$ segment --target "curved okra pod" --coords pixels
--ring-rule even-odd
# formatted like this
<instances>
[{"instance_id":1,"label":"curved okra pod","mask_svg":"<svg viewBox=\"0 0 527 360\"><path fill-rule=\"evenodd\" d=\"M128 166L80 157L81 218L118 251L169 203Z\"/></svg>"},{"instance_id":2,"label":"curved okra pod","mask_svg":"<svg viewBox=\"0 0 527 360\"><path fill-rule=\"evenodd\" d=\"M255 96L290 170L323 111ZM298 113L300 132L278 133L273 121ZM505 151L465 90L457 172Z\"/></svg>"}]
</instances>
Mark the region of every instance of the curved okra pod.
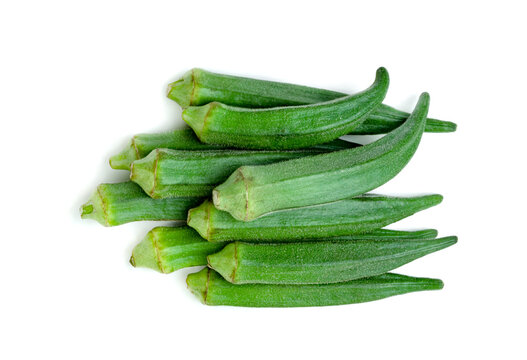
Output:
<instances>
[{"instance_id":1,"label":"curved okra pod","mask_svg":"<svg viewBox=\"0 0 527 360\"><path fill-rule=\"evenodd\" d=\"M228 212L236 219L246 221L254 220L260 216L274 211L330 202L362 194L385 183L399 173L409 161L417 149L424 129L429 103L429 95L423 92L413 112L405 123L382 138L370 144L361 147L287 161L269 165L253 166L243 166L238 169L223 183L213 190L213 201L217 208Z\"/></svg>"},{"instance_id":2,"label":"curved okra pod","mask_svg":"<svg viewBox=\"0 0 527 360\"><path fill-rule=\"evenodd\" d=\"M289 241L308 240L366 233L380 228L409 216L417 212L439 204L442 200L442 195L430 195L404 198L373 195L366 195L315 206L304 207L272 213L250 222L244 222L234 219L229 213L216 209L212 203L207 200L196 208L189 210L187 224L197 230L201 236L209 241L218 242L239 240L264 241Z\"/></svg>"},{"instance_id":3,"label":"curved okra pod","mask_svg":"<svg viewBox=\"0 0 527 360\"><path fill-rule=\"evenodd\" d=\"M293 149L307 147L328 142L346 134L363 122L372 111L380 105L388 89L389 79L386 69L379 67L373 86L358 94L320 103L287 107L264 109L250 109L231 106L216 102L197 107L189 107L183 111L182 118L193 129L200 140L206 143L244 148L261 149Z\"/></svg>"},{"instance_id":4,"label":"curved okra pod","mask_svg":"<svg viewBox=\"0 0 527 360\"><path fill-rule=\"evenodd\" d=\"M188 210L203 201L203 197L182 197L166 199L152 199L136 184L132 182L121 182L123 183L105 184L99 185L89 201L81 207L81 217L84 219L93 219L105 226L115 226L134 221L149 220L162 220L185 221Z\"/></svg>"},{"instance_id":5,"label":"curved okra pod","mask_svg":"<svg viewBox=\"0 0 527 360\"><path fill-rule=\"evenodd\" d=\"M372 240L334 241L329 240L314 242L290 243L280 243L276 244L236 242L229 244L219 252L208 256L208 265L231 283L240 284L256 283L265 284L319 284L343 282L385 273L421 257L453 245L457 242L457 237L453 236L439 239L427 240Z\"/></svg>"},{"instance_id":6,"label":"curved okra pod","mask_svg":"<svg viewBox=\"0 0 527 360\"><path fill-rule=\"evenodd\" d=\"M157 227L151 230L147 235L133 250L130 262L134 267L147 267L162 273L169 273L185 267L207 265L207 256L218 252L228 243L222 242L209 242L202 238L195 230L185 226L178 227ZM433 239L437 236L437 231L432 229L416 231L402 231L383 229L379 229L368 233L328 239L334 241L373 240L377 241L386 240L401 240L414 239L418 240Z\"/></svg>"},{"instance_id":7,"label":"curved okra pod","mask_svg":"<svg viewBox=\"0 0 527 360\"><path fill-rule=\"evenodd\" d=\"M429 290L438 290L443 288L443 283L440 279L419 278L390 273L341 283L302 285L252 284L236 285L229 282L213 270L206 268L198 272L187 275L187 285L191 292L203 303L207 305L223 305L253 307L297 307L338 305L368 302L406 293Z\"/></svg>"},{"instance_id":8,"label":"curved okra pod","mask_svg":"<svg viewBox=\"0 0 527 360\"><path fill-rule=\"evenodd\" d=\"M331 150L318 148L299 150L269 150L265 151L247 150L219 150L193 151L162 149L156 149L143 159L137 160L132 163L130 179L142 187L145 192L155 199L182 196L209 196L213 188L227 179L232 172L242 165L262 165L330 152ZM351 147L354 143L347 143Z\"/></svg>"},{"instance_id":9,"label":"curved okra pod","mask_svg":"<svg viewBox=\"0 0 527 360\"><path fill-rule=\"evenodd\" d=\"M130 142L122 152L110 158L110 166L114 169L130 170L132 162L144 158L152 151L159 148L178 150L203 151L225 149L224 146L207 144L200 142L191 128L175 130L170 132L149 134L140 134L133 136ZM315 146L310 149L322 152L336 151L356 147L361 145L343 140L337 139L331 142Z\"/></svg>"},{"instance_id":10,"label":"curved okra pod","mask_svg":"<svg viewBox=\"0 0 527 360\"><path fill-rule=\"evenodd\" d=\"M191 106L199 106L214 102L219 102L227 105L251 108L266 108L286 106L304 105L328 101L347 96L345 93L297 85L214 73L195 68L188 72L180 79L168 86L167 96L178 103L184 108ZM366 117L368 118L351 132L351 134L378 134L387 133L393 130L403 123L408 118L409 113L398 110L386 105L382 104ZM456 130L456 123L427 118L425 132L452 132Z\"/></svg>"}]
</instances>

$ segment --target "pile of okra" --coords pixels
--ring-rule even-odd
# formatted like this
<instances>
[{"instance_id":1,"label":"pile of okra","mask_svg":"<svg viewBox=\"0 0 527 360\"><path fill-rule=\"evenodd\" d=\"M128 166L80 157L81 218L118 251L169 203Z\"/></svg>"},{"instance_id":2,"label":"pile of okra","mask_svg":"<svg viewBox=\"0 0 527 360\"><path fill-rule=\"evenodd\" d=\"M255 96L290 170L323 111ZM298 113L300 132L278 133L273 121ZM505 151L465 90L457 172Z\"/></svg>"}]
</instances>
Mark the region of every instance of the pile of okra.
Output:
<instances>
[{"instance_id":1,"label":"pile of okra","mask_svg":"<svg viewBox=\"0 0 527 360\"><path fill-rule=\"evenodd\" d=\"M428 93L422 93L411 115L382 103L388 90L389 78L386 69L378 68L374 83L364 91L352 95L304 86L217 74L198 69L191 70L169 86L167 96L183 108L182 118L190 127L165 133L135 135L124 151L110 158L110 167L130 171L130 182L100 184L90 200L81 207L81 216L109 226L144 220L175 221L174 227L155 227L133 250L130 262L135 267L147 267L162 273L170 273L185 267L206 266L200 271L187 276L187 286L204 304L259 307L285 307L318 306L359 303L417 291L441 289L444 285L440 279L412 277L389 272L407 263L456 243L456 236L437 238L438 232L433 229L414 231L391 230L383 227L442 202L442 195L399 197L369 193L397 175L409 161L417 149L424 132L454 132L456 123L427 118L430 99ZM346 134L362 135L386 134L375 141L362 145L339 139Z\"/></svg>"}]
</instances>

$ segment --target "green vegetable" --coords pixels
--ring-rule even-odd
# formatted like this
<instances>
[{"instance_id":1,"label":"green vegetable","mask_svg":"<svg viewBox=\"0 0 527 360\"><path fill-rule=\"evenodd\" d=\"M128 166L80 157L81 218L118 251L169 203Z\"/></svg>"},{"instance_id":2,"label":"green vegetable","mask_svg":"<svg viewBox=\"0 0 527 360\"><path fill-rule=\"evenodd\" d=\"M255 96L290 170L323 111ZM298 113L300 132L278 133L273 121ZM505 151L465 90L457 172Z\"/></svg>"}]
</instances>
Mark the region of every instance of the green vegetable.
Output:
<instances>
[{"instance_id":1,"label":"green vegetable","mask_svg":"<svg viewBox=\"0 0 527 360\"><path fill-rule=\"evenodd\" d=\"M162 273L170 273L182 268L207 264L207 255L211 254L222 249L225 244L217 243L213 243L203 240L196 231L186 226L179 227L156 227L149 232L143 241L138 244L133 250L130 262L134 267L145 267L150 268Z\"/></svg>"},{"instance_id":2,"label":"green vegetable","mask_svg":"<svg viewBox=\"0 0 527 360\"><path fill-rule=\"evenodd\" d=\"M303 105L329 101L346 96L344 93L284 83L268 81L218 74L199 69L192 69L179 80L169 85L167 95L171 99L177 102L184 108L191 106L198 106L207 104L211 102L219 102L228 105L250 108L264 108ZM372 112L363 123L351 131L352 134L376 134L387 133L393 130L403 123L410 115L406 112L400 111L386 105L382 104ZM430 132L451 132L456 130L456 124L429 118L427 121L425 131Z\"/></svg>"},{"instance_id":3,"label":"green vegetable","mask_svg":"<svg viewBox=\"0 0 527 360\"><path fill-rule=\"evenodd\" d=\"M176 150L194 150L199 151L225 149L225 147L207 144L200 142L192 129L182 129L164 133L152 134L143 134L135 135L131 140L129 145L120 153L110 158L110 166L115 169L130 170L132 161L144 158L152 151L158 148L164 148ZM338 139L328 143L315 146L310 149L333 151L360 146L361 145Z\"/></svg>"},{"instance_id":4,"label":"green vegetable","mask_svg":"<svg viewBox=\"0 0 527 360\"><path fill-rule=\"evenodd\" d=\"M193 151L162 149L155 149L149 155L142 159L134 161L131 168L131 180L140 185L147 194L154 198L163 198L183 196L210 196L211 192L214 187L227 179L232 172L242 165L261 165L329 152L318 148L313 148L302 150L261 151L251 150L219 150Z\"/></svg>"},{"instance_id":5,"label":"green vegetable","mask_svg":"<svg viewBox=\"0 0 527 360\"><path fill-rule=\"evenodd\" d=\"M382 274L419 258L457 243L457 238L453 236L444 238L431 240L380 240L328 241L293 243L265 244L254 244L237 241L228 245L220 252L208 256L208 265L230 282L238 284L260 283L265 284L318 284L342 282Z\"/></svg>"},{"instance_id":6,"label":"green vegetable","mask_svg":"<svg viewBox=\"0 0 527 360\"><path fill-rule=\"evenodd\" d=\"M130 262L134 267L147 267L163 273L169 273L185 267L207 265L207 256L215 253L223 248L228 243L222 242L210 242L205 240L194 230L185 226L178 227L157 227L151 230L143 240L134 248ZM403 240L408 239L434 239L437 235L437 231L432 229L417 231L400 231L384 229L378 229L369 233L337 238L339 241L352 240L366 240L371 239L380 240L385 239L392 240L399 239Z\"/></svg>"},{"instance_id":7,"label":"green vegetable","mask_svg":"<svg viewBox=\"0 0 527 360\"><path fill-rule=\"evenodd\" d=\"M89 201L81 207L81 217L84 219L93 219L105 226L114 226L134 221L147 220L166 220L183 221L186 219L188 210L203 201L203 197L182 197L158 200L150 198L138 185L132 182L123 182L112 184L103 184L99 185Z\"/></svg>"},{"instance_id":8,"label":"green vegetable","mask_svg":"<svg viewBox=\"0 0 527 360\"><path fill-rule=\"evenodd\" d=\"M390 273L341 283L329 284L299 285L284 285L252 284L236 285L227 281L213 270L206 268L198 272L187 275L187 285L192 293L198 297L202 303L209 305L222 305L256 307L291 307L336 305L358 303L382 299L388 297L418 291L443 289L443 283L440 279L418 278Z\"/></svg>"},{"instance_id":9,"label":"green vegetable","mask_svg":"<svg viewBox=\"0 0 527 360\"><path fill-rule=\"evenodd\" d=\"M431 195L405 198L371 195L357 197L320 205L300 208L272 213L250 222L242 222L235 219L227 212L217 210L211 202L207 200L199 206L189 211L187 223L191 227L197 230L202 237L213 242L240 240L265 241L285 241L324 238L365 233L380 228L411 215L417 212L439 204L442 200L442 195Z\"/></svg>"},{"instance_id":10,"label":"green vegetable","mask_svg":"<svg viewBox=\"0 0 527 360\"><path fill-rule=\"evenodd\" d=\"M239 148L266 149L290 149L307 147L327 142L346 134L363 122L370 113L381 104L388 89L389 79L386 69L379 68L373 85L363 92L350 96L315 104L265 109L250 109L231 106L216 102L197 107L190 107L184 110L182 116L183 120L192 127L200 140L206 143L233 146Z\"/></svg>"},{"instance_id":11,"label":"green vegetable","mask_svg":"<svg viewBox=\"0 0 527 360\"><path fill-rule=\"evenodd\" d=\"M225 182L213 190L213 201L217 208L228 212L238 220L249 221L269 212L329 202L362 194L383 184L400 172L409 161L417 149L423 132L429 104L429 95L425 92L420 98L414 111L405 123L382 138L370 144L361 147L287 161L269 165L251 166L243 166L236 170Z\"/></svg>"}]
</instances>

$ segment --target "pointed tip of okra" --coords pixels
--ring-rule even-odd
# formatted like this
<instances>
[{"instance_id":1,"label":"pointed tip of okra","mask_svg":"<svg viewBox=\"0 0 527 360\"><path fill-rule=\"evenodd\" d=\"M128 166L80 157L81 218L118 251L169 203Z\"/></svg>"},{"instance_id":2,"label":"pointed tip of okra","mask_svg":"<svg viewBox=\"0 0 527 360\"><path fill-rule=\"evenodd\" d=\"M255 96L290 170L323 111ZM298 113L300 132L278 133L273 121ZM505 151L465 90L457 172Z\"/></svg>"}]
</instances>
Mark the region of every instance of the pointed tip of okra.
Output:
<instances>
[{"instance_id":1,"label":"pointed tip of okra","mask_svg":"<svg viewBox=\"0 0 527 360\"><path fill-rule=\"evenodd\" d=\"M101 195L103 185L99 185L96 190L92 195L89 201L84 204L80 207L80 215L82 219L91 219L95 220L104 226L111 226L107 213L107 205L104 200L102 194Z\"/></svg>"},{"instance_id":2,"label":"pointed tip of okra","mask_svg":"<svg viewBox=\"0 0 527 360\"><path fill-rule=\"evenodd\" d=\"M186 108L192 105L193 100L192 96L194 92L195 82L194 80L195 72L200 70L198 69L192 69L184 74L182 78L168 85L167 90L167 97L177 102L182 108Z\"/></svg>"},{"instance_id":3,"label":"pointed tip of okra","mask_svg":"<svg viewBox=\"0 0 527 360\"><path fill-rule=\"evenodd\" d=\"M212 102L201 106L191 106L186 108L182 113L182 118L194 131L194 132L199 139L204 142L203 138L203 134L206 129L205 127L207 120L211 113L213 108L214 108L220 104L216 102Z\"/></svg>"},{"instance_id":4,"label":"pointed tip of okra","mask_svg":"<svg viewBox=\"0 0 527 360\"><path fill-rule=\"evenodd\" d=\"M135 145L134 139L132 139L128 146L121 152L111 157L109 160L110 167L114 169L125 170L130 170L131 163L139 158L137 152Z\"/></svg>"},{"instance_id":5,"label":"pointed tip of okra","mask_svg":"<svg viewBox=\"0 0 527 360\"><path fill-rule=\"evenodd\" d=\"M213 201L214 205L217 209L229 212L235 219L242 221L249 221L253 220L261 214L254 214L251 210L251 205L249 199L249 194L250 182L244 174L243 172L247 167L242 166L235 171L225 182L213 189Z\"/></svg>"},{"instance_id":6,"label":"pointed tip of okra","mask_svg":"<svg viewBox=\"0 0 527 360\"><path fill-rule=\"evenodd\" d=\"M227 244L221 251L207 256L207 260L208 266L218 272L223 278L232 283L236 283L236 273L238 264L237 253L237 242Z\"/></svg>"},{"instance_id":7,"label":"pointed tip of okra","mask_svg":"<svg viewBox=\"0 0 527 360\"><path fill-rule=\"evenodd\" d=\"M163 268L159 262L158 251L156 248L156 242L155 240L157 227L148 232L144 239L138 244L134 248L130 260L131 265L135 267L143 267L152 269L159 272L164 273Z\"/></svg>"},{"instance_id":8,"label":"pointed tip of okra","mask_svg":"<svg viewBox=\"0 0 527 360\"><path fill-rule=\"evenodd\" d=\"M206 267L200 271L196 273L192 273L188 275L186 281L188 289L204 304L208 303L207 302L207 296L210 278L212 270Z\"/></svg>"},{"instance_id":9,"label":"pointed tip of okra","mask_svg":"<svg viewBox=\"0 0 527 360\"><path fill-rule=\"evenodd\" d=\"M457 124L453 122L440 120L431 118L428 118L426 124L425 131L429 133L446 133L455 132L457 129Z\"/></svg>"},{"instance_id":10,"label":"pointed tip of okra","mask_svg":"<svg viewBox=\"0 0 527 360\"><path fill-rule=\"evenodd\" d=\"M161 155L160 149L155 149L149 153L146 157L139 159L135 161L131 164L130 173L130 180L134 182L140 186L151 198L156 198L156 185L157 167L159 159Z\"/></svg>"},{"instance_id":11,"label":"pointed tip of okra","mask_svg":"<svg viewBox=\"0 0 527 360\"><path fill-rule=\"evenodd\" d=\"M189 210L187 218L187 225L195 229L200 235L200 236L209 241L210 241L210 213L211 209L214 205L208 200L205 200L204 202L195 208Z\"/></svg>"}]
</instances>

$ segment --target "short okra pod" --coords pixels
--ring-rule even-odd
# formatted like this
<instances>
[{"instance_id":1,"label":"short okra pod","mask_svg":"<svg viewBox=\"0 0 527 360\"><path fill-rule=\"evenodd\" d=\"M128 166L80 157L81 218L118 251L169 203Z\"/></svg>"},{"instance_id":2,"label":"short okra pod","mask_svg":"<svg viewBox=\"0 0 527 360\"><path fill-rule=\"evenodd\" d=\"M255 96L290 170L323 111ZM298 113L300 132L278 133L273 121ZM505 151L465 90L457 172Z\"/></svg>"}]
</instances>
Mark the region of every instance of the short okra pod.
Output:
<instances>
[{"instance_id":1,"label":"short okra pod","mask_svg":"<svg viewBox=\"0 0 527 360\"><path fill-rule=\"evenodd\" d=\"M259 283L264 284L319 284L343 282L381 274L390 271L421 257L448 247L456 243L458 238L453 236L444 238L429 240L370 240L336 241L327 240L315 242L289 243L254 243L238 242L230 243L217 253L208 256L208 265L230 282L237 284Z\"/></svg>"},{"instance_id":2,"label":"short okra pod","mask_svg":"<svg viewBox=\"0 0 527 360\"><path fill-rule=\"evenodd\" d=\"M185 221L186 219L188 210L203 201L203 197L183 197L164 199L152 199L136 184L132 182L121 182L123 183L105 184L99 185L89 201L81 207L81 217L84 219L93 219L105 226L115 226L134 221L153 220L158 221L162 220Z\"/></svg>"},{"instance_id":3,"label":"short okra pod","mask_svg":"<svg viewBox=\"0 0 527 360\"><path fill-rule=\"evenodd\" d=\"M199 206L189 211L187 223L199 232L201 236L210 241L216 242L240 240L263 241L282 241L305 240L333 237L366 233L378 229L409 216L417 212L439 204L442 200L442 196L438 194L414 197L392 197L371 194L324 204L275 212L249 222L244 222L234 219L229 213L216 209L208 199Z\"/></svg>"},{"instance_id":4,"label":"short okra pod","mask_svg":"<svg viewBox=\"0 0 527 360\"><path fill-rule=\"evenodd\" d=\"M140 185L147 194L154 198L163 198L183 196L210 196L211 192L214 187L227 179L232 172L242 165L262 165L330 152L331 150L317 148L296 150L269 150L265 151L249 150L219 150L193 151L162 149L155 149L145 158L132 162L130 179ZM356 144L348 143L350 148Z\"/></svg>"},{"instance_id":5,"label":"short okra pod","mask_svg":"<svg viewBox=\"0 0 527 360\"><path fill-rule=\"evenodd\" d=\"M338 305L359 303L377 300L397 295L426 290L438 290L443 288L443 283L440 279L419 278L390 273L346 282L329 284L294 285L272 284L249 284L237 285L226 281L223 277L213 270L206 268L198 272L187 275L187 285L191 292L203 303L207 305L221 305L255 307L298 307Z\"/></svg>"},{"instance_id":6,"label":"short okra pod","mask_svg":"<svg viewBox=\"0 0 527 360\"><path fill-rule=\"evenodd\" d=\"M380 68L377 72L376 80L372 86L364 91L355 95L315 104L265 109L250 109L231 106L215 102L198 107L189 107L183 111L182 118L193 129L200 140L206 143L253 149L292 149L303 148L327 142L346 134L363 122L372 111L380 105L388 89L389 79L386 69Z\"/></svg>"},{"instance_id":7,"label":"short okra pod","mask_svg":"<svg viewBox=\"0 0 527 360\"><path fill-rule=\"evenodd\" d=\"M237 220L250 221L262 215L278 210L295 208L334 201L362 194L378 187L397 175L411 159L421 140L429 104L429 96L425 92L420 98L413 112L405 123L382 138L370 144L361 147L324 154L267 165L239 167L224 183L213 189L213 201L217 208L228 212Z\"/></svg>"},{"instance_id":8,"label":"short okra pod","mask_svg":"<svg viewBox=\"0 0 527 360\"><path fill-rule=\"evenodd\" d=\"M181 78L168 86L167 96L178 103L184 108L191 106L199 106L214 102L219 102L227 105L251 108L265 108L311 104L337 99L349 95L344 93L292 84L247 78L214 73L199 69L192 69ZM403 123L408 118L409 113L398 110L381 103L367 118L364 122L350 132L353 134L376 134L387 133L393 130ZM427 118L425 132L451 132L456 130L456 123Z\"/></svg>"}]
</instances>

